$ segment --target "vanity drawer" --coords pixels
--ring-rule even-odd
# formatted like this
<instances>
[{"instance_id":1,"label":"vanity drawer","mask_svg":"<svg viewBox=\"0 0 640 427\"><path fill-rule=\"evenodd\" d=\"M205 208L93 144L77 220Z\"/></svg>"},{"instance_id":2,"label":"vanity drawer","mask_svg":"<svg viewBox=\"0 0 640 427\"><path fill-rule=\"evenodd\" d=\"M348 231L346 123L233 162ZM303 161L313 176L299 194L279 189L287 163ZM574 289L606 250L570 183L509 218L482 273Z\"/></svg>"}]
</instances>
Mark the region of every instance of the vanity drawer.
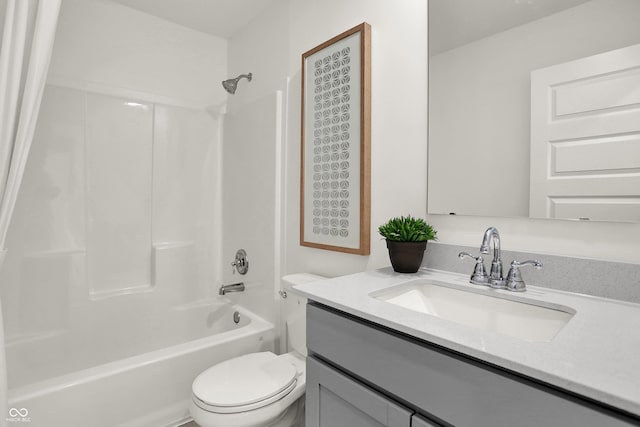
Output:
<instances>
[{"instance_id":1,"label":"vanity drawer","mask_svg":"<svg viewBox=\"0 0 640 427\"><path fill-rule=\"evenodd\" d=\"M374 324L312 302L307 307L307 346L310 353L332 364L417 411L458 427L543 426L583 427L587 426L606 427L639 426L640 422L610 409L554 388L463 356L436 346L392 331Z\"/></svg>"}]
</instances>

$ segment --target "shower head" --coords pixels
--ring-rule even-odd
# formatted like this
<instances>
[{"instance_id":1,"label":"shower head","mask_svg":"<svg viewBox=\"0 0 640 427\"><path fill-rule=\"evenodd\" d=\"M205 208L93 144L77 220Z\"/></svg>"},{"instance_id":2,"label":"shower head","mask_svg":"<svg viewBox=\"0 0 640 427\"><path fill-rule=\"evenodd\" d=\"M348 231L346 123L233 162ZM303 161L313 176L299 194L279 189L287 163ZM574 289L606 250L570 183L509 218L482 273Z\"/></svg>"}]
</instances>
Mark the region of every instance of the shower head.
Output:
<instances>
[{"instance_id":1,"label":"shower head","mask_svg":"<svg viewBox=\"0 0 640 427\"><path fill-rule=\"evenodd\" d=\"M223 81L222 80L222 85L227 92L231 94L234 94L237 88L238 83L241 78L245 78L249 81L253 80L252 79L252 73L248 73L250 74L243 74L235 78L230 79Z\"/></svg>"}]
</instances>

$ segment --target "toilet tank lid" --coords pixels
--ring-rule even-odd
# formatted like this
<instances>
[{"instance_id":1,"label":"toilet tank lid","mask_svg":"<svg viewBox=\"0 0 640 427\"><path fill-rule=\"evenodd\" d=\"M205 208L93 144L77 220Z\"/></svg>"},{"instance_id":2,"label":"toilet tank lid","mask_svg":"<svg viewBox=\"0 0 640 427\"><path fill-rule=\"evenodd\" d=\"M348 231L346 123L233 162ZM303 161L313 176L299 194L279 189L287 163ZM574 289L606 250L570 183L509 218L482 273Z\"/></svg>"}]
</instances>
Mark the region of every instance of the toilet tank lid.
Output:
<instances>
[{"instance_id":1,"label":"toilet tank lid","mask_svg":"<svg viewBox=\"0 0 640 427\"><path fill-rule=\"evenodd\" d=\"M322 276L309 273L297 273L293 274L286 275L282 277L282 288L289 290L294 286L321 280L326 280L328 278Z\"/></svg>"}]
</instances>

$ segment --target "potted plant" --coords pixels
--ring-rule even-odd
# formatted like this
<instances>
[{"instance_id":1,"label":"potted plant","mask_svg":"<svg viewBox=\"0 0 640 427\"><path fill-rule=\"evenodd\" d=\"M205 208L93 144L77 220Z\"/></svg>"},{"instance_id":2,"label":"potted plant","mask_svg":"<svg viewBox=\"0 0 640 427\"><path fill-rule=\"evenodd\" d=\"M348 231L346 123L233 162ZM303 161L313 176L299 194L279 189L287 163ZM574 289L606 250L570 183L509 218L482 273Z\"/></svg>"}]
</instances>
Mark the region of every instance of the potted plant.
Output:
<instances>
[{"instance_id":1,"label":"potted plant","mask_svg":"<svg viewBox=\"0 0 640 427\"><path fill-rule=\"evenodd\" d=\"M408 216L394 217L378 228L379 233L386 239L387 245L392 266L396 272L405 273L413 273L417 272L421 264L428 240L436 240L437 231L423 219Z\"/></svg>"}]
</instances>

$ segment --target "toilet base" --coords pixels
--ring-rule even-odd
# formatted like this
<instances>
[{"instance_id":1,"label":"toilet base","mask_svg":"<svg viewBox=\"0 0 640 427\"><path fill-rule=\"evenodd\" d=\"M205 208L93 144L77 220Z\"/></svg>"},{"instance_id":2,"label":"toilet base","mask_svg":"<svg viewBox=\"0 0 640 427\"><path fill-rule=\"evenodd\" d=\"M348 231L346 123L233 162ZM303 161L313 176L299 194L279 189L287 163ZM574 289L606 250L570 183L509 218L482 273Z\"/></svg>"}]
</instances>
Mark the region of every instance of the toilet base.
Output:
<instances>
[{"instance_id":1,"label":"toilet base","mask_svg":"<svg viewBox=\"0 0 640 427\"><path fill-rule=\"evenodd\" d=\"M305 397L304 395L301 397L289 407L287 411L276 421L267 427L305 427Z\"/></svg>"},{"instance_id":2,"label":"toilet base","mask_svg":"<svg viewBox=\"0 0 640 427\"><path fill-rule=\"evenodd\" d=\"M304 395L303 395L283 410L274 405L253 411L244 412L233 414L220 414L208 412L200 408L192 400L190 403L190 412L196 423L203 427L304 427Z\"/></svg>"}]
</instances>

